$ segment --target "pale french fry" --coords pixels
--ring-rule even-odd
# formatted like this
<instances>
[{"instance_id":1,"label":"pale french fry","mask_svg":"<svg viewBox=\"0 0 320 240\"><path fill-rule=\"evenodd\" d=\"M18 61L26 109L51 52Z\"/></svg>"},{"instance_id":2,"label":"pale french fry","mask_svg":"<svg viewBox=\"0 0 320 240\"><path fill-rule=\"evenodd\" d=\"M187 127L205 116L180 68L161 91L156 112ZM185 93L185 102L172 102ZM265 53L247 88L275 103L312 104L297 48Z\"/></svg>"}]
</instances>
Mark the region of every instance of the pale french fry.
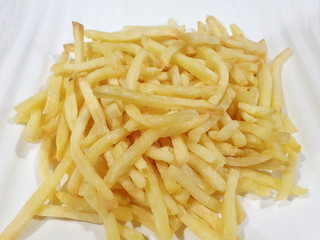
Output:
<instances>
[{"instance_id":1,"label":"pale french fry","mask_svg":"<svg viewBox=\"0 0 320 240\"><path fill-rule=\"evenodd\" d=\"M84 60L84 29L83 25L76 22L72 22L73 30L75 54L75 62L78 63L83 62Z\"/></svg>"},{"instance_id":2,"label":"pale french fry","mask_svg":"<svg viewBox=\"0 0 320 240\"><path fill-rule=\"evenodd\" d=\"M271 107L272 101L272 97L273 81L269 65L264 61L262 61L260 65L261 70L260 71L258 75L259 77L259 81L258 85L260 94L259 103L260 106L269 107Z\"/></svg>"},{"instance_id":3,"label":"pale french fry","mask_svg":"<svg viewBox=\"0 0 320 240\"><path fill-rule=\"evenodd\" d=\"M184 47L185 43L183 41L179 40L175 41L171 44L168 47L162 54L161 56L161 60L162 60L164 65L167 66L168 66L172 56L179 50L183 47Z\"/></svg>"},{"instance_id":4,"label":"pale french fry","mask_svg":"<svg viewBox=\"0 0 320 240\"><path fill-rule=\"evenodd\" d=\"M278 193L276 197L276 200L281 200L286 199L289 195L291 190L292 190L294 178L295 170L298 157L298 155L296 152L292 151L289 152L288 161L288 165L285 169L282 174L281 184L279 188Z\"/></svg>"},{"instance_id":5,"label":"pale french fry","mask_svg":"<svg viewBox=\"0 0 320 240\"><path fill-rule=\"evenodd\" d=\"M222 214L221 212L222 218L223 234L224 238L228 239L232 239L236 240L237 238L237 228L235 198L237 183L240 175L239 171L232 169L231 169L229 173L229 177L227 182L226 189L224 195L224 200L222 206Z\"/></svg>"},{"instance_id":6,"label":"pale french fry","mask_svg":"<svg viewBox=\"0 0 320 240\"><path fill-rule=\"evenodd\" d=\"M61 160L67 147L70 134L69 128L66 120L64 112L61 112L59 125L58 126L56 136L56 142L55 140L56 146L56 157L58 161L62 161Z\"/></svg>"},{"instance_id":7,"label":"pale french fry","mask_svg":"<svg viewBox=\"0 0 320 240\"><path fill-rule=\"evenodd\" d=\"M60 76L51 76L48 81L48 86L46 103L45 108L44 108L42 113L47 115L46 117L50 119L50 118L55 117L59 110L60 94L62 82L62 77Z\"/></svg>"},{"instance_id":8,"label":"pale french fry","mask_svg":"<svg viewBox=\"0 0 320 240\"><path fill-rule=\"evenodd\" d=\"M237 193L245 193L250 192L248 193L253 193L259 196L264 197L270 196L272 192L272 189L268 187L258 184L254 181L252 179L246 178L240 178L238 184L237 189Z\"/></svg>"},{"instance_id":9,"label":"pale french fry","mask_svg":"<svg viewBox=\"0 0 320 240\"><path fill-rule=\"evenodd\" d=\"M149 211L144 208L134 204L131 204L131 207L134 219L141 223L141 224L145 226L149 229L154 233L157 234L157 231L154 218L150 211Z\"/></svg>"},{"instance_id":10,"label":"pale french fry","mask_svg":"<svg viewBox=\"0 0 320 240\"><path fill-rule=\"evenodd\" d=\"M246 132L254 135L266 141L274 141L280 143L285 143L287 142L289 138L289 134L288 133L280 132L273 132L266 129L254 123L250 123L242 121L239 121L239 128L242 132Z\"/></svg>"},{"instance_id":11,"label":"pale french fry","mask_svg":"<svg viewBox=\"0 0 320 240\"><path fill-rule=\"evenodd\" d=\"M211 186L206 180L205 178L201 178L203 177L192 169L189 165L185 164L181 166L181 170L191 179L204 191L208 194L211 195L217 190Z\"/></svg>"},{"instance_id":12,"label":"pale french fry","mask_svg":"<svg viewBox=\"0 0 320 240\"><path fill-rule=\"evenodd\" d=\"M187 143L189 150L198 156L202 159L209 163L213 163L217 160L215 154L209 149L199 144L195 143Z\"/></svg>"},{"instance_id":13,"label":"pale french fry","mask_svg":"<svg viewBox=\"0 0 320 240\"><path fill-rule=\"evenodd\" d=\"M225 156L235 156L237 152L237 148L231 144L227 142L215 142L215 145L220 152Z\"/></svg>"},{"instance_id":14,"label":"pale french fry","mask_svg":"<svg viewBox=\"0 0 320 240\"><path fill-rule=\"evenodd\" d=\"M188 147L184 138L182 135L176 135L171 137L174 152L175 160L177 161L178 165L181 165L188 162L189 158Z\"/></svg>"},{"instance_id":15,"label":"pale french fry","mask_svg":"<svg viewBox=\"0 0 320 240\"><path fill-rule=\"evenodd\" d=\"M160 240L170 239L172 235L171 229L169 224L169 220L165 203L161 193L161 190L159 186L158 179L152 165L149 162L148 165L149 166L146 178L147 178L146 193L148 201L150 205L151 210L154 216L156 228L157 228L157 234Z\"/></svg>"},{"instance_id":16,"label":"pale french fry","mask_svg":"<svg viewBox=\"0 0 320 240\"><path fill-rule=\"evenodd\" d=\"M204 65L203 65L192 58L185 55L181 53L177 52L172 56L171 61L179 65L201 80L205 83L209 85L213 85L217 83L218 78L216 73L211 70ZM149 49L150 49L159 55L163 52L165 51L165 47L162 45L154 41L149 39L147 44Z\"/></svg>"},{"instance_id":17,"label":"pale french fry","mask_svg":"<svg viewBox=\"0 0 320 240\"><path fill-rule=\"evenodd\" d=\"M175 160L175 156L172 150L168 147L159 148L157 147L151 146L145 153L144 155L149 157L150 158L154 160L160 161L164 161L170 163L171 163Z\"/></svg>"},{"instance_id":18,"label":"pale french fry","mask_svg":"<svg viewBox=\"0 0 320 240\"><path fill-rule=\"evenodd\" d=\"M109 207L106 203L104 199L97 193L93 187L88 185L89 184L83 184L81 190L80 188L80 193L99 214L103 220L104 228L105 226L106 234L107 238L111 239L120 240L120 234L117 221L115 217L115 216L114 212L108 212Z\"/></svg>"},{"instance_id":19,"label":"pale french fry","mask_svg":"<svg viewBox=\"0 0 320 240\"><path fill-rule=\"evenodd\" d=\"M284 63L292 54L291 50L288 48L285 50L276 57L272 63L271 70L273 80L272 99L272 108L273 108L278 111L281 111L283 106L283 98L282 85L280 75L282 66Z\"/></svg>"},{"instance_id":20,"label":"pale french fry","mask_svg":"<svg viewBox=\"0 0 320 240\"><path fill-rule=\"evenodd\" d=\"M168 174L174 179L194 197L194 198L205 206L214 211L218 211L219 213L221 206L221 202L210 196L203 191L191 180L179 169L171 165L168 170Z\"/></svg>"},{"instance_id":21,"label":"pale french fry","mask_svg":"<svg viewBox=\"0 0 320 240\"><path fill-rule=\"evenodd\" d=\"M206 59L210 67L215 69L216 68L219 74L219 80L218 84L220 88L220 90L218 93L211 97L209 101L213 103L214 104L218 104L223 96L225 92L228 85L229 79L229 74L228 69L225 63L218 53L211 49L207 47L201 47L199 50L199 55Z\"/></svg>"},{"instance_id":22,"label":"pale french fry","mask_svg":"<svg viewBox=\"0 0 320 240\"><path fill-rule=\"evenodd\" d=\"M214 142L212 141L208 135L209 134L203 134L201 137L200 142L201 144L210 150L215 157L216 159L214 166L217 167L222 167L225 163L225 158L220 151L216 146Z\"/></svg>"},{"instance_id":23,"label":"pale french fry","mask_svg":"<svg viewBox=\"0 0 320 240\"><path fill-rule=\"evenodd\" d=\"M101 217L96 213L79 211L69 207L65 207L53 205L43 205L39 210L36 215L39 216L45 217L62 218L74 220L79 221L83 221L98 224L103 224L103 221Z\"/></svg>"},{"instance_id":24,"label":"pale french fry","mask_svg":"<svg viewBox=\"0 0 320 240\"><path fill-rule=\"evenodd\" d=\"M110 189L96 172L94 168L91 164L89 160L85 155L80 148L79 142L79 138L82 136L88 121L90 117L89 110L84 106L81 110L75 126L74 130L71 135L70 142L71 140L70 146L71 154L76 164L77 168L87 181L95 187L98 192L102 195L104 199L110 203L110 207L111 209L116 206L116 202Z\"/></svg>"},{"instance_id":25,"label":"pale french fry","mask_svg":"<svg viewBox=\"0 0 320 240\"><path fill-rule=\"evenodd\" d=\"M213 230L206 221L203 220L199 217L186 211L183 207L180 206L180 211L178 215L178 216L183 223L195 234L202 239L207 240L220 240L222 236L219 232Z\"/></svg>"},{"instance_id":26,"label":"pale french fry","mask_svg":"<svg viewBox=\"0 0 320 240\"><path fill-rule=\"evenodd\" d=\"M222 231L222 223L220 218L218 214L212 211L206 207L201 204L197 201L192 198L191 197L186 205L186 208L191 211L196 215L206 221L215 231L220 232Z\"/></svg>"},{"instance_id":27,"label":"pale french fry","mask_svg":"<svg viewBox=\"0 0 320 240\"><path fill-rule=\"evenodd\" d=\"M189 33L184 33L179 36L183 41L189 44L193 44L200 45L205 44L212 45L216 45L220 44L220 39L219 37L206 34L202 33L191 32Z\"/></svg>"},{"instance_id":28,"label":"pale french fry","mask_svg":"<svg viewBox=\"0 0 320 240\"><path fill-rule=\"evenodd\" d=\"M39 156L39 170L41 182L44 182L48 177L51 173L50 166L50 156L52 149L53 142L51 138L45 138L41 144Z\"/></svg>"},{"instance_id":29,"label":"pale french fry","mask_svg":"<svg viewBox=\"0 0 320 240\"><path fill-rule=\"evenodd\" d=\"M36 109L43 108L46 101L47 93L47 89L45 89L22 102L14 107L14 110L18 113L26 115L25 114L31 115L30 114Z\"/></svg>"},{"instance_id":30,"label":"pale french fry","mask_svg":"<svg viewBox=\"0 0 320 240\"><path fill-rule=\"evenodd\" d=\"M119 178L121 176L133 165L137 158L141 156L162 134L164 129L160 128L156 128L152 129L152 128L143 133L143 134L133 145L129 147L127 151L117 160L117 164L112 165L109 170L106 176L106 182L108 186L112 186Z\"/></svg>"},{"instance_id":31,"label":"pale french fry","mask_svg":"<svg viewBox=\"0 0 320 240\"><path fill-rule=\"evenodd\" d=\"M233 35L239 36L243 36L243 34L241 30L238 25L234 24L232 24L229 26L231 31Z\"/></svg>"},{"instance_id":32,"label":"pale french fry","mask_svg":"<svg viewBox=\"0 0 320 240\"><path fill-rule=\"evenodd\" d=\"M82 93L85 100L86 105L88 108L95 122L96 126L96 128L100 131L98 132L101 136L102 135L109 130L106 124L106 121L101 106L98 101L93 94L90 86L86 79L80 79L79 81L79 85Z\"/></svg>"},{"instance_id":33,"label":"pale french fry","mask_svg":"<svg viewBox=\"0 0 320 240\"><path fill-rule=\"evenodd\" d=\"M226 157L226 165L227 165L235 167L246 167L258 164L266 161L272 158L272 154L267 150L261 153L258 153L246 156L247 157Z\"/></svg>"},{"instance_id":34,"label":"pale french fry","mask_svg":"<svg viewBox=\"0 0 320 240\"><path fill-rule=\"evenodd\" d=\"M199 142L201 138L201 136L205 133L210 129L218 122L219 118L215 116L210 116L206 121L197 127L188 132L188 137L189 139L194 142Z\"/></svg>"},{"instance_id":35,"label":"pale french fry","mask_svg":"<svg viewBox=\"0 0 320 240\"><path fill-rule=\"evenodd\" d=\"M179 33L179 30L175 28L159 29L151 29L153 28L147 29L148 30L142 28L137 31L123 31L110 33L92 30L86 30L85 32L85 36L94 40L101 40L107 42L128 42L135 41L139 39L143 36L153 38L177 38Z\"/></svg>"},{"instance_id":36,"label":"pale french fry","mask_svg":"<svg viewBox=\"0 0 320 240\"><path fill-rule=\"evenodd\" d=\"M131 104L125 106L125 110L128 115L134 120L139 123L148 127L161 127L173 125L177 120L180 121L187 121L191 119L193 119L199 116L197 112L192 110L182 110L178 112L175 112L164 115L153 115L141 114L139 108Z\"/></svg>"},{"instance_id":37,"label":"pale french fry","mask_svg":"<svg viewBox=\"0 0 320 240\"><path fill-rule=\"evenodd\" d=\"M224 179L220 176L218 172L214 170L211 166L201 159L195 155L191 155L189 160L188 165L189 165L194 169L201 175L203 176L213 188L222 192L224 191L226 183Z\"/></svg>"},{"instance_id":38,"label":"pale french fry","mask_svg":"<svg viewBox=\"0 0 320 240\"><path fill-rule=\"evenodd\" d=\"M34 142L38 140L41 134L40 128L41 124L41 111L42 110L38 109L31 114L30 118L27 123L25 128L23 134L24 139L29 142Z\"/></svg>"},{"instance_id":39,"label":"pale french fry","mask_svg":"<svg viewBox=\"0 0 320 240\"><path fill-rule=\"evenodd\" d=\"M121 237L125 240L143 240L145 239L143 235L141 233L134 229L125 225L119 224L118 225L118 229L119 227Z\"/></svg>"},{"instance_id":40,"label":"pale french fry","mask_svg":"<svg viewBox=\"0 0 320 240\"><path fill-rule=\"evenodd\" d=\"M221 38L222 44L225 44L225 46L235 49L240 49L244 50L245 53L254 54L260 56L260 55L264 56L267 50L265 45L263 44L252 41L244 37L240 37L235 35L236 36Z\"/></svg>"},{"instance_id":41,"label":"pale french fry","mask_svg":"<svg viewBox=\"0 0 320 240\"><path fill-rule=\"evenodd\" d=\"M174 193L173 195L174 199L180 203L180 204L185 205L190 197L190 193L186 190L182 188L180 191Z\"/></svg>"},{"instance_id":42,"label":"pale french fry","mask_svg":"<svg viewBox=\"0 0 320 240\"><path fill-rule=\"evenodd\" d=\"M138 80L140 73L141 66L144 59L147 55L147 53L143 50L141 50L135 57L132 63L129 68L126 78L126 86L130 89L136 89Z\"/></svg>"},{"instance_id":43,"label":"pale french fry","mask_svg":"<svg viewBox=\"0 0 320 240\"><path fill-rule=\"evenodd\" d=\"M234 131L238 128L239 124L235 121L230 121L217 132L213 131L209 131L208 134L213 140L220 141L226 141L233 136Z\"/></svg>"},{"instance_id":44,"label":"pale french fry","mask_svg":"<svg viewBox=\"0 0 320 240\"><path fill-rule=\"evenodd\" d=\"M138 86L140 91L144 92L157 94L165 96L181 97L186 98L202 98L207 99L214 94L217 89L217 87L213 86L196 86L188 87L176 86L160 84L142 83Z\"/></svg>"},{"instance_id":45,"label":"pale french fry","mask_svg":"<svg viewBox=\"0 0 320 240\"><path fill-rule=\"evenodd\" d=\"M84 198L76 196L74 196L71 194L64 192L57 192L56 195L60 202L64 204L65 204L69 207L74 209L81 210L86 212L90 212L95 213L96 211L88 204Z\"/></svg>"},{"instance_id":46,"label":"pale french fry","mask_svg":"<svg viewBox=\"0 0 320 240\"><path fill-rule=\"evenodd\" d=\"M78 109L76 97L74 90L74 80L70 80L67 85L65 101L64 102L64 112L66 120L71 131L72 129L73 131L78 114Z\"/></svg>"},{"instance_id":47,"label":"pale french fry","mask_svg":"<svg viewBox=\"0 0 320 240\"><path fill-rule=\"evenodd\" d=\"M183 98L173 97L154 95L140 92L116 86L101 86L96 88L95 88L94 92L97 97L101 98L106 97L110 97L115 99L119 99L133 104L138 104L138 105L154 107L170 109L170 108L187 109L192 108L196 109L200 112L204 111L205 112L209 112L217 115L221 114L221 109L206 101L202 100L185 99ZM161 105L157 104L160 102L162 103Z\"/></svg>"},{"instance_id":48,"label":"pale french fry","mask_svg":"<svg viewBox=\"0 0 320 240\"><path fill-rule=\"evenodd\" d=\"M160 174L165 187L165 188L169 194L176 193L174 192L178 192L181 190L181 186L172 178L168 175L167 168L168 170L168 166L166 163L162 162L156 162L156 165L158 170Z\"/></svg>"}]
</instances>

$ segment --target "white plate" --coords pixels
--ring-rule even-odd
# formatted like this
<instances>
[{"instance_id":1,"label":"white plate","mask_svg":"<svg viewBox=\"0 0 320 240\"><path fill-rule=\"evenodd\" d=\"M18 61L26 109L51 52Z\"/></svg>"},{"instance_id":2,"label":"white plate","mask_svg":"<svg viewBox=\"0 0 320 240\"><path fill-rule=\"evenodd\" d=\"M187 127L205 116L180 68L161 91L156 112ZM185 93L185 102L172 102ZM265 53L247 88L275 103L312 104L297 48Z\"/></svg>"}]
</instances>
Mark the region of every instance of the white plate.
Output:
<instances>
[{"instance_id":1,"label":"white plate","mask_svg":"<svg viewBox=\"0 0 320 240\"><path fill-rule=\"evenodd\" d=\"M62 50L62 44L72 41L71 21L79 21L87 28L112 31L121 29L123 25L141 25L164 24L169 17L175 17L179 23L195 28L197 20L204 20L207 14L214 15L225 24L237 23L244 31L248 37L254 40L266 39L271 58L288 46L293 49L294 55L283 68L283 82L287 111L299 130L296 136L303 147L299 162L297 177L299 184L310 189L310 193L306 196L276 203L270 199L261 200L257 198L241 199L247 215L245 222L240 228L240 236L247 240L281 240L285 239L296 240L306 239L313 240L319 239L316 229L320 223L320 195L319 191L320 175L320 149L319 145L320 127L320 93L319 72L320 53L319 0L301 1L295 0L271 1L222 1L218 0L176 1L165 0L159 1L100 1L96 0L86 1L17 1L2 0L0 4L0 49L1 53L0 68L0 186L0 232L10 221L38 186L37 163L38 145L27 144L20 138L23 127L15 125L12 120L14 114L12 107L20 101L37 92L44 83L50 66ZM52 240L59 239L104 239L103 227L90 224L56 220L40 221L34 220L23 233L21 239L37 240L42 239ZM187 230L184 235L184 239L197 239ZM156 239L148 232L149 239Z\"/></svg>"}]
</instances>

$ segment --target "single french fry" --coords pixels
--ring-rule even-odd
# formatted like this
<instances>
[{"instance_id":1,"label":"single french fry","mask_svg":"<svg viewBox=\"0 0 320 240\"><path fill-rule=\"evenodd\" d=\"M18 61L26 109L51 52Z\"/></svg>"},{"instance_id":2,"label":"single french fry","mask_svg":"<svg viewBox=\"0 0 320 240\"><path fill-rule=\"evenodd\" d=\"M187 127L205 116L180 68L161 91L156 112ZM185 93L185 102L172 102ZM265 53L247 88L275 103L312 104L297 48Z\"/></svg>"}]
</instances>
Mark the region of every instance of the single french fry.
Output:
<instances>
[{"instance_id":1,"label":"single french fry","mask_svg":"<svg viewBox=\"0 0 320 240\"><path fill-rule=\"evenodd\" d=\"M43 182L48 178L51 173L50 166L50 156L52 149L53 142L51 138L45 138L41 144L39 156L39 170L41 182Z\"/></svg>"},{"instance_id":2,"label":"single french fry","mask_svg":"<svg viewBox=\"0 0 320 240\"><path fill-rule=\"evenodd\" d=\"M280 75L282 66L284 63L292 54L291 50L288 48L281 53L276 57L272 63L271 70L273 82L272 97L272 108L273 108L278 111L281 111L283 106L283 98L282 85Z\"/></svg>"},{"instance_id":3,"label":"single french fry","mask_svg":"<svg viewBox=\"0 0 320 240\"><path fill-rule=\"evenodd\" d=\"M187 98L202 98L207 99L212 96L216 92L217 88L216 86L194 86L188 87L178 86L174 86L167 84L158 84L146 83L142 83L138 85L139 90L143 92L152 93L161 95L166 96L180 97Z\"/></svg>"},{"instance_id":4,"label":"single french fry","mask_svg":"<svg viewBox=\"0 0 320 240\"><path fill-rule=\"evenodd\" d=\"M98 224L103 224L103 221L101 217L96 213L79 211L69 207L65 207L54 205L43 205L39 210L36 215L45 217L62 218L69 219L79 221L83 221Z\"/></svg>"},{"instance_id":5,"label":"single french fry","mask_svg":"<svg viewBox=\"0 0 320 240\"><path fill-rule=\"evenodd\" d=\"M26 141L30 142L34 142L38 140L41 134L40 128L41 124L41 117L42 117L40 108L38 109L32 113L24 130L23 136Z\"/></svg>"},{"instance_id":6,"label":"single french fry","mask_svg":"<svg viewBox=\"0 0 320 240\"><path fill-rule=\"evenodd\" d=\"M176 135L171 137L174 152L175 160L177 161L178 165L181 165L188 162L189 158L189 156L188 147L184 138L182 135Z\"/></svg>"},{"instance_id":7,"label":"single french fry","mask_svg":"<svg viewBox=\"0 0 320 240\"><path fill-rule=\"evenodd\" d=\"M154 216L156 226L159 239L161 240L170 239L172 235L171 228L170 228L168 215L165 203L161 193L161 190L159 186L158 179L152 165L148 162L148 172L146 172L147 184L145 190L146 188L146 193L148 201L150 205L151 210Z\"/></svg>"},{"instance_id":8,"label":"single french fry","mask_svg":"<svg viewBox=\"0 0 320 240\"><path fill-rule=\"evenodd\" d=\"M117 86L100 86L95 88L94 92L96 96L100 98L109 97L122 100L129 103L153 107L171 109L169 108L187 109L192 108L196 109L200 112L208 112L219 115L221 114L221 109L206 101L202 100L191 99L187 99L175 97L162 96L149 94L136 91ZM157 104L161 101L161 105Z\"/></svg>"},{"instance_id":9,"label":"single french fry","mask_svg":"<svg viewBox=\"0 0 320 240\"><path fill-rule=\"evenodd\" d=\"M55 117L59 110L60 94L62 82L62 76L50 76L48 80L48 86L47 95L46 104L44 108L42 113L47 115L46 117L50 119L50 118Z\"/></svg>"},{"instance_id":10,"label":"single french fry","mask_svg":"<svg viewBox=\"0 0 320 240\"><path fill-rule=\"evenodd\" d=\"M232 169L231 169L229 173L229 177L227 182L226 189L224 195L224 200L222 206L222 214L221 212L222 218L223 234L224 238L228 239L232 239L236 240L237 238L237 228L235 198L237 183L240 175L239 171Z\"/></svg>"},{"instance_id":11,"label":"single french fry","mask_svg":"<svg viewBox=\"0 0 320 240\"><path fill-rule=\"evenodd\" d=\"M72 22L73 30L75 55L75 62L78 63L83 62L84 60L84 29L83 25L77 22Z\"/></svg>"},{"instance_id":12,"label":"single french fry","mask_svg":"<svg viewBox=\"0 0 320 240\"><path fill-rule=\"evenodd\" d=\"M147 53L143 50L141 50L135 57L132 63L129 68L126 78L126 86L130 89L136 89L138 80L140 73L141 66L144 59L147 55Z\"/></svg>"},{"instance_id":13,"label":"single french fry","mask_svg":"<svg viewBox=\"0 0 320 240\"><path fill-rule=\"evenodd\" d=\"M56 157L58 161L62 161L61 160L67 147L69 138L70 136L70 132L67 121L66 120L64 112L61 112L59 125L58 126L56 136L56 142L55 140L56 148Z\"/></svg>"}]
</instances>

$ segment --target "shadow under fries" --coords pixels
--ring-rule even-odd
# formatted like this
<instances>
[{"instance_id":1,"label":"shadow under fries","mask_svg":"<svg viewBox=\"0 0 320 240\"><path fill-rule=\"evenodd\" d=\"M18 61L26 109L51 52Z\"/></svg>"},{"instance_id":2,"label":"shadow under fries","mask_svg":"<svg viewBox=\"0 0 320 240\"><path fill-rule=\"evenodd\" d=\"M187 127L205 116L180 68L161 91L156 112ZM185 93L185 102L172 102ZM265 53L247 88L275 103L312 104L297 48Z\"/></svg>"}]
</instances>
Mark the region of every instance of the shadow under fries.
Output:
<instances>
[{"instance_id":1,"label":"shadow under fries","mask_svg":"<svg viewBox=\"0 0 320 240\"><path fill-rule=\"evenodd\" d=\"M22 158L24 158L23 159L27 157L32 149L39 149L39 145L37 144L33 144L26 142L23 138L23 134L21 131L21 133L15 147L15 152L17 157Z\"/></svg>"}]
</instances>

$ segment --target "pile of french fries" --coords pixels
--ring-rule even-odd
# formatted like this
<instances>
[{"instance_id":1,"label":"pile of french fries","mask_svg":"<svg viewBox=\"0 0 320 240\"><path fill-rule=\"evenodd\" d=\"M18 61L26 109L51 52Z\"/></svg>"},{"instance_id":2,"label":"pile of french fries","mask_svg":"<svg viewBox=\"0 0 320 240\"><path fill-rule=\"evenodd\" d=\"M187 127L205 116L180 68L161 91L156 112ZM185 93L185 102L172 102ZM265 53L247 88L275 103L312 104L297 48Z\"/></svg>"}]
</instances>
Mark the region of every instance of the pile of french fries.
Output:
<instances>
[{"instance_id":1,"label":"pile of french fries","mask_svg":"<svg viewBox=\"0 0 320 240\"><path fill-rule=\"evenodd\" d=\"M65 44L63 53L53 66L45 88L35 95L16 106L15 123L26 124L23 135L27 142L40 142L39 167L42 184L0 236L1 240L15 240L33 217L40 216L69 219L104 225L108 240L129 239L144 239L143 235L130 225L131 220L147 227L161 240L171 239L177 230L187 227L202 240L239 240L237 227L246 217L237 197L249 193L264 197L276 194L275 200L285 200L289 195L296 196L305 194L307 190L294 184L295 171L300 147L292 135L297 130L283 111L283 99L280 75L282 65L291 54L289 48L282 52L272 62L268 61L266 41L255 42L246 38L235 23L230 26L230 34L216 18L208 16L205 23L199 21L197 31L188 32L171 18L165 26L129 26L118 32L110 33L84 29L81 24L73 22L74 43ZM281 172L279 179L273 176L274 171Z\"/></svg>"}]
</instances>

